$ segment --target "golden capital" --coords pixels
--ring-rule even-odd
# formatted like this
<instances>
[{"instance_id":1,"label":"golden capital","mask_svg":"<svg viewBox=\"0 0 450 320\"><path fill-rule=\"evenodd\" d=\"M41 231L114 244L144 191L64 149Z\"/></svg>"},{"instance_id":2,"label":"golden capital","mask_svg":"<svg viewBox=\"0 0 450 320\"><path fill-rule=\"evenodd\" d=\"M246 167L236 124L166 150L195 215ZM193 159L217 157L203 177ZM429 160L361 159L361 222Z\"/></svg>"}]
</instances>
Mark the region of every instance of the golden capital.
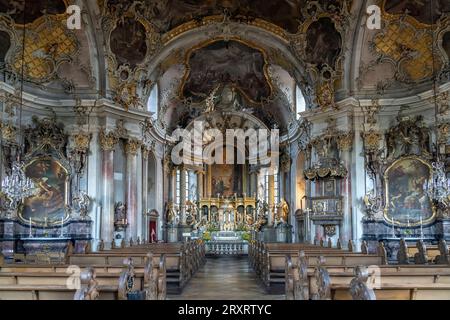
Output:
<instances>
[{"instance_id":1,"label":"golden capital","mask_svg":"<svg viewBox=\"0 0 450 320\"><path fill-rule=\"evenodd\" d=\"M115 149L115 145L117 144L119 139L118 138L113 132L107 133L103 130L99 133L100 146L103 151L112 151Z\"/></svg>"},{"instance_id":2,"label":"golden capital","mask_svg":"<svg viewBox=\"0 0 450 320\"><path fill-rule=\"evenodd\" d=\"M353 134L352 132L348 132L348 133L340 135L337 140L338 142L338 146L339 150L344 151L348 151L352 148L353 144Z\"/></svg>"},{"instance_id":3,"label":"golden capital","mask_svg":"<svg viewBox=\"0 0 450 320\"><path fill-rule=\"evenodd\" d=\"M142 145L142 142L136 139L132 138L127 141L125 145L125 151L126 153L134 156L135 154L136 156L138 152Z\"/></svg>"},{"instance_id":4,"label":"golden capital","mask_svg":"<svg viewBox=\"0 0 450 320\"><path fill-rule=\"evenodd\" d=\"M380 133L373 130L370 130L370 131L364 134L363 136L366 150L370 151L374 151L378 150L379 146L379 142L381 141L382 137Z\"/></svg>"},{"instance_id":5,"label":"golden capital","mask_svg":"<svg viewBox=\"0 0 450 320\"><path fill-rule=\"evenodd\" d=\"M12 143L16 142L17 132L16 128L11 124L1 124L0 123L2 136L5 141Z\"/></svg>"},{"instance_id":6,"label":"golden capital","mask_svg":"<svg viewBox=\"0 0 450 320\"><path fill-rule=\"evenodd\" d=\"M78 133L73 136L74 142L74 147L77 152L86 152L89 150L89 146L91 138L91 134L82 132Z\"/></svg>"},{"instance_id":7,"label":"golden capital","mask_svg":"<svg viewBox=\"0 0 450 320\"><path fill-rule=\"evenodd\" d=\"M144 160L148 160L150 152L150 149L144 146L143 148L142 146L142 156Z\"/></svg>"}]
</instances>

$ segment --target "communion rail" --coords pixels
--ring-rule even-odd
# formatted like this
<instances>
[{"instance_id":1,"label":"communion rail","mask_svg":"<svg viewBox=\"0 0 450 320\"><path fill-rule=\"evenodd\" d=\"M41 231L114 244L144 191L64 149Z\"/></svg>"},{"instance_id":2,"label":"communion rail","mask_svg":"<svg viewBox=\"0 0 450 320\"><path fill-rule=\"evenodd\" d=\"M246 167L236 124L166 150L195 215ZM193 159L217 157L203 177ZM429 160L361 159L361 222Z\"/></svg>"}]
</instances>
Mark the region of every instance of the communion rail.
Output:
<instances>
[{"instance_id":1,"label":"communion rail","mask_svg":"<svg viewBox=\"0 0 450 320\"><path fill-rule=\"evenodd\" d=\"M248 243L245 241L232 241L228 242L220 241L210 241L206 243L206 254L211 255L248 255Z\"/></svg>"}]
</instances>

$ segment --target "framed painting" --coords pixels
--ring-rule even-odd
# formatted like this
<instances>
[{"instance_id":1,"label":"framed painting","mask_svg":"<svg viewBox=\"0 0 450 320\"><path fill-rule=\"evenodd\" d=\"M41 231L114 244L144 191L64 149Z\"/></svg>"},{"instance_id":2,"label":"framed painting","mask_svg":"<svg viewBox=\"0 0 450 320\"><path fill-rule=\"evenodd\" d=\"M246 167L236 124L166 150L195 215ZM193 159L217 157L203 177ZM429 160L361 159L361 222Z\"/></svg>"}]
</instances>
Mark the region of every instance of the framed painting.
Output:
<instances>
[{"instance_id":1,"label":"framed painting","mask_svg":"<svg viewBox=\"0 0 450 320\"><path fill-rule=\"evenodd\" d=\"M218 195L220 196L229 197L234 194L234 170L233 165L225 165L217 164L212 166L212 176L211 180L212 188L212 196L215 197Z\"/></svg>"},{"instance_id":2,"label":"framed painting","mask_svg":"<svg viewBox=\"0 0 450 320\"><path fill-rule=\"evenodd\" d=\"M36 225L46 226L57 225L67 218L66 206L69 204L69 187L70 175L68 169L63 166L59 161L51 157L40 157L32 160L25 166L24 170L26 175L33 180L38 190L34 196L24 199L23 206L20 214L20 218L27 223L31 222Z\"/></svg>"},{"instance_id":3,"label":"framed painting","mask_svg":"<svg viewBox=\"0 0 450 320\"><path fill-rule=\"evenodd\" d=\"M412 227L430 223L434 220L436 212L431 200L427 194L426 191L431 181L432 175L432 169L429 163L417 157L405 157L394 162L385 172L384 178L385 180L385 219L391 224L407 227Z\"/></svg>"}]
</instances>

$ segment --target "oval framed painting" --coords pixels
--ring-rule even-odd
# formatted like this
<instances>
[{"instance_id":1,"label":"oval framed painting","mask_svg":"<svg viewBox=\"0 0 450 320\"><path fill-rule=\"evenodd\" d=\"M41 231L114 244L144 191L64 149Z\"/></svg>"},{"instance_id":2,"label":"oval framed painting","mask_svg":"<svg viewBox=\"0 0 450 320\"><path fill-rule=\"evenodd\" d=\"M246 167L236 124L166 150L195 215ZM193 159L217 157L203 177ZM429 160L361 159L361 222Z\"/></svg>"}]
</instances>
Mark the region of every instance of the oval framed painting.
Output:
<instances>
[{"instance_id":1,"label":"oval framed painting","mask_svg":"<svg viewBox=\"0 0 450 320\"><path fill-rule=\"evenodd\" d=\"M384 213L386 221L391 224L404 227L415 227L433 222L436 215L436 211L431 200L426 192L431 182L432 174L432 168L429 163L415 156L400 158L393 163L386 169L384 177L385 183L385 209Z\"/></svg>"}]
</instances>

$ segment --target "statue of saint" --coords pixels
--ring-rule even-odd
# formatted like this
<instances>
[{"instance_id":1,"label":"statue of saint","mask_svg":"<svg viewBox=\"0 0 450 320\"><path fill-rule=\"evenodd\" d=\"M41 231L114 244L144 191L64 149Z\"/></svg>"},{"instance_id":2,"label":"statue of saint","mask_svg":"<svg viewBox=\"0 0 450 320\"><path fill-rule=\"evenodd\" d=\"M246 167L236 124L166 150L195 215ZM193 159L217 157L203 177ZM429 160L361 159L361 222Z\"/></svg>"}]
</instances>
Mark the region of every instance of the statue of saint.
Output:
<instances>
[{"instance_id":1,"label":"statue of saint","mask_svg":"<svg viewBox=\"0 0 450 320\"><path fill-rule=\"evenodd\" d=\"M289 215L289 206L287 202L283 199L282 198L280 202L278 205L278 210L277 214L278 218L280 221L280 223L288 223Z\"/></svg>"}]
</instances>

